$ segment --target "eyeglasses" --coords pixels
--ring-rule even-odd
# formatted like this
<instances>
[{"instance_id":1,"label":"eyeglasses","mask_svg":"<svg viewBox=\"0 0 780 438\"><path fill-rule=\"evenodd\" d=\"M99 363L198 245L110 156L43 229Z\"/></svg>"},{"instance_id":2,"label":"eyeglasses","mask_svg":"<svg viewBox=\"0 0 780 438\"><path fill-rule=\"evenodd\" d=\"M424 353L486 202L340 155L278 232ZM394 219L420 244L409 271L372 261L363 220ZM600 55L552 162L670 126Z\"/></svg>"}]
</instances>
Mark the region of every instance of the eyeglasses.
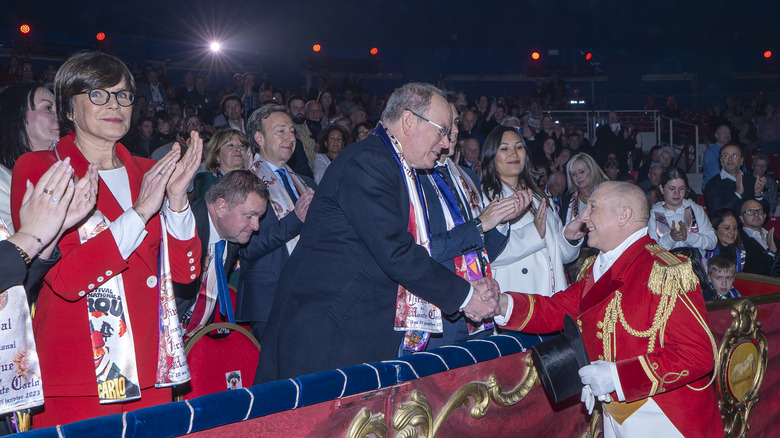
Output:
<instances>
[{"instance_id":1,"label":"eyeglasses","mask_svg":"<svg viewBox=\"0 0 780 438\"><path fill-rule=\"evenodd\" d=\"M749 216L761 216L765 215L765 213L763 209L759 208L757 209L751 209L745 210L742 214Z\"/></svg>"},{"instance_id":2,"label":"eyeglasses","mask_svg":"<svg viewBox=\"0 0 780 438\"><path fill-rule=\"evenodd\" d=\"M127 107L133 104L135 96L130 90L121 90L117 92L110 92L104 89L96 88L97 89L86 90L79 93L80 94L87 94L91 102L96 105L101 106L107 104L110 99L111 94L115 95L117 102L120 106Z\"/></svg>"},{"instance_id":3,"label":"eyeglasses","mask_svg":"<svg viewBox=\"0 0 780 438\"><path fill-rule=\"evenodd\" d=\"M729 153L725 153L721 154L721 156L722 159L726 159L731 158L736 160L737 159L742 157L742 154L738 153L734 153L728 154Z\"/></svg>"},{"instance_id":4,"label":"eyeglasses","mask_svg":"<svg viewBox=\"0 0 780 438\"><path fill-rule=\"evenodd\" d=\"M451 133L451 129L438 124L426 118L407 108L405 110L410 112L417 117L423 120L436 128L437 128L438 132L441 137L446 137L449 141Z\"/></svg>"},{"instance_id":5,"label":"eyeglasses","mask_svg":"<svg viewBox=\"0 0 780 438\"><path fill-rule=\"evenodd\" d=\"M202 125L202 123L197 121L193 122L187 122L186 125L191 126L198 126Z\"/></svg>"},{"instance_id":6,"label":"eyeglasses","mask_svg":"<svg viewBox=\"0 0 780 438\"><path fill-rule=\"evenodd\" d=\"M242 143L235 144L233 143L228 143L224 145L225 148L230 149L236 149L245 150L247 149L247 145L245 145Z\"/></svg>"}]
</instances>

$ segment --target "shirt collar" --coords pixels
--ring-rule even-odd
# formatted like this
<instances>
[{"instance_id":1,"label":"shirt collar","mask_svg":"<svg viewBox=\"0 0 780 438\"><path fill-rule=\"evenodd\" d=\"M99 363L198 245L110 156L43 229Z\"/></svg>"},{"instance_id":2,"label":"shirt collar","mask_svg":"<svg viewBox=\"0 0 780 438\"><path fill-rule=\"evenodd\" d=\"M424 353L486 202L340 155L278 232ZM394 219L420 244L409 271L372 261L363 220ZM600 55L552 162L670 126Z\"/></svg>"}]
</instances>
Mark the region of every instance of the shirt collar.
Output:
<instances>
[{"instance_id":1,"label":"shirt collar","mask_svg":"<svg viewBox=\"0 0 780 438\"><path fill-rule=\"evenodd\" d=\"M625 239L622 243L612 250L605 252L600 252L597 257L593 266L593 271L594 281L597 281L606 271L610 269L617 259L624 253L627 248L647 234L648 227L643 227Z\"/></svg>"},{"instance_id":2,"label":"shirt collar","mask_svg":"<svg viewBox=\"0 0 780 438\"><path fill-rule=\"evenodd\" d=\"M720 175L721 179L729 179L736 182L736 178L727 172L726 173L725 169L721 169Z\"/></svg>"}]
</instances>

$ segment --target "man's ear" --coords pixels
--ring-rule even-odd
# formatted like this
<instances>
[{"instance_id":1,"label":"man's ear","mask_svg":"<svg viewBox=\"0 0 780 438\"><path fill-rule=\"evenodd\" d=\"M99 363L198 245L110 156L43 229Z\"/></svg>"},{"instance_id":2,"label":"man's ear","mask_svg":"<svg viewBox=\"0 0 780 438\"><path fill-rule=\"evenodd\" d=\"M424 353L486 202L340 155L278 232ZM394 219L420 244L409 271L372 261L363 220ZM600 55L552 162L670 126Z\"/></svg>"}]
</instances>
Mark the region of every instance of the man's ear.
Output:
<instances>
[{"instance_id":1,"label":"man's ear","mask_svg":"<svg viewBox=\"0 0 780 438\"><path fill-rule=\"evenodd\" d=\"M402 128L405 135L411 137L412 133L413 124L415 121L416 116L415 116L409 111L404 111L401 117Z\"/></svg>"},{"instance_id":2,"label":"man's ear","mask_svg":"<svg viewBox=\"0 0 780 438\"><path fill-rule=\"evenodd\" d=\"M623 226L629 224L633 218L633 210L628 206L624 206L618 210L618 225Z\"/></svg>"},{"instance_id":3,"label":"man's ear","mask_svg":"<svg viewBox=\"0 0 780 438\"><path fill-rule=\"evenodd\" d=\"M263 134L259 131L255 131L254 135L253 136L255 140L260 148L262 151L262 149L264 145L264 138Z\"/></svg>"},{"instance_id":4,"label":"man's ear","mask_svg":"<svg viewBox=\"0 0 780 438\"><path fill-rule=\"evenodd\" d=\"M224 217L230 209L229 203L223 198L217 198L214 204L214 210L218 217Z\"/></svg>"}]
</instances>

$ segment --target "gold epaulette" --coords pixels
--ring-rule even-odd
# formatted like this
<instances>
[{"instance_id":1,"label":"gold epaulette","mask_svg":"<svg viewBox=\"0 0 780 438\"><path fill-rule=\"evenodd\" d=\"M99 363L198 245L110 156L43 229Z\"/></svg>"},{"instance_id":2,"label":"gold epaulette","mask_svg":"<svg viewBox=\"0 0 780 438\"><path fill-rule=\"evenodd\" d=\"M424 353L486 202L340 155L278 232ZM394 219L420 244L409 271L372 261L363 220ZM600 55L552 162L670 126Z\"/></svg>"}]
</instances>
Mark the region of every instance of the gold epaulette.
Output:
<instances>
[{"instance_id":1,"label":"gold epaulette","mask_svg":"<svg viewBox=\"0 0 780 438\"><path fill-rule=\"evenodd\" d=\"M648 287L651 292L657 295L670 296L687 293L695 290L699 282L698 278L693 271L690 259L684 256L679 257L671 253L657 244L653 243L645 246L645 249L649 252L656 258L650 275L648 281Z\"/></svg>"},{"instance_id":2,"label":"gold epaulette","mask_svg":"<svg viewBox=\"0 0 780 438\"><path fill-rule=\"evenodd\" d=\"M584 278L588 271L594 263L596 259L597 255L592 255L584 260L581 266L576 278L576 282L580 281Z\"/></svg>"}]
</instances>

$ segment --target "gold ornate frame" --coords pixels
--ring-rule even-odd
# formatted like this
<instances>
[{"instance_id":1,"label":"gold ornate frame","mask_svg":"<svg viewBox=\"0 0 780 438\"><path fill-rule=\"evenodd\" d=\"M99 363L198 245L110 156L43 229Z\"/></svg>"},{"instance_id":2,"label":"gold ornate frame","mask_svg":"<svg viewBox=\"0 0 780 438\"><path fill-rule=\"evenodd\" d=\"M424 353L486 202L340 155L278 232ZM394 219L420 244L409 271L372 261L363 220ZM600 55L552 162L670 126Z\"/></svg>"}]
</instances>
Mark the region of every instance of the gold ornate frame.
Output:
<instances>
[{"instance_id":1,"label":"gold ornate frame","mask_svg":"<svg viewBox=\"0 0 780 438\"><path fill-rule=\"evenodd\" d=\"M727 437L743 437L749 428L748 417L758 398L758 390L761 386L766 372L768 359L768 343L760 324L757 320L758 308L748 300L742 300L731 309L732 323L726 332L720 344L716 366L717 387L719 398L719 406L724 425L724 432Z\"/></svg>"}]
</instances>

